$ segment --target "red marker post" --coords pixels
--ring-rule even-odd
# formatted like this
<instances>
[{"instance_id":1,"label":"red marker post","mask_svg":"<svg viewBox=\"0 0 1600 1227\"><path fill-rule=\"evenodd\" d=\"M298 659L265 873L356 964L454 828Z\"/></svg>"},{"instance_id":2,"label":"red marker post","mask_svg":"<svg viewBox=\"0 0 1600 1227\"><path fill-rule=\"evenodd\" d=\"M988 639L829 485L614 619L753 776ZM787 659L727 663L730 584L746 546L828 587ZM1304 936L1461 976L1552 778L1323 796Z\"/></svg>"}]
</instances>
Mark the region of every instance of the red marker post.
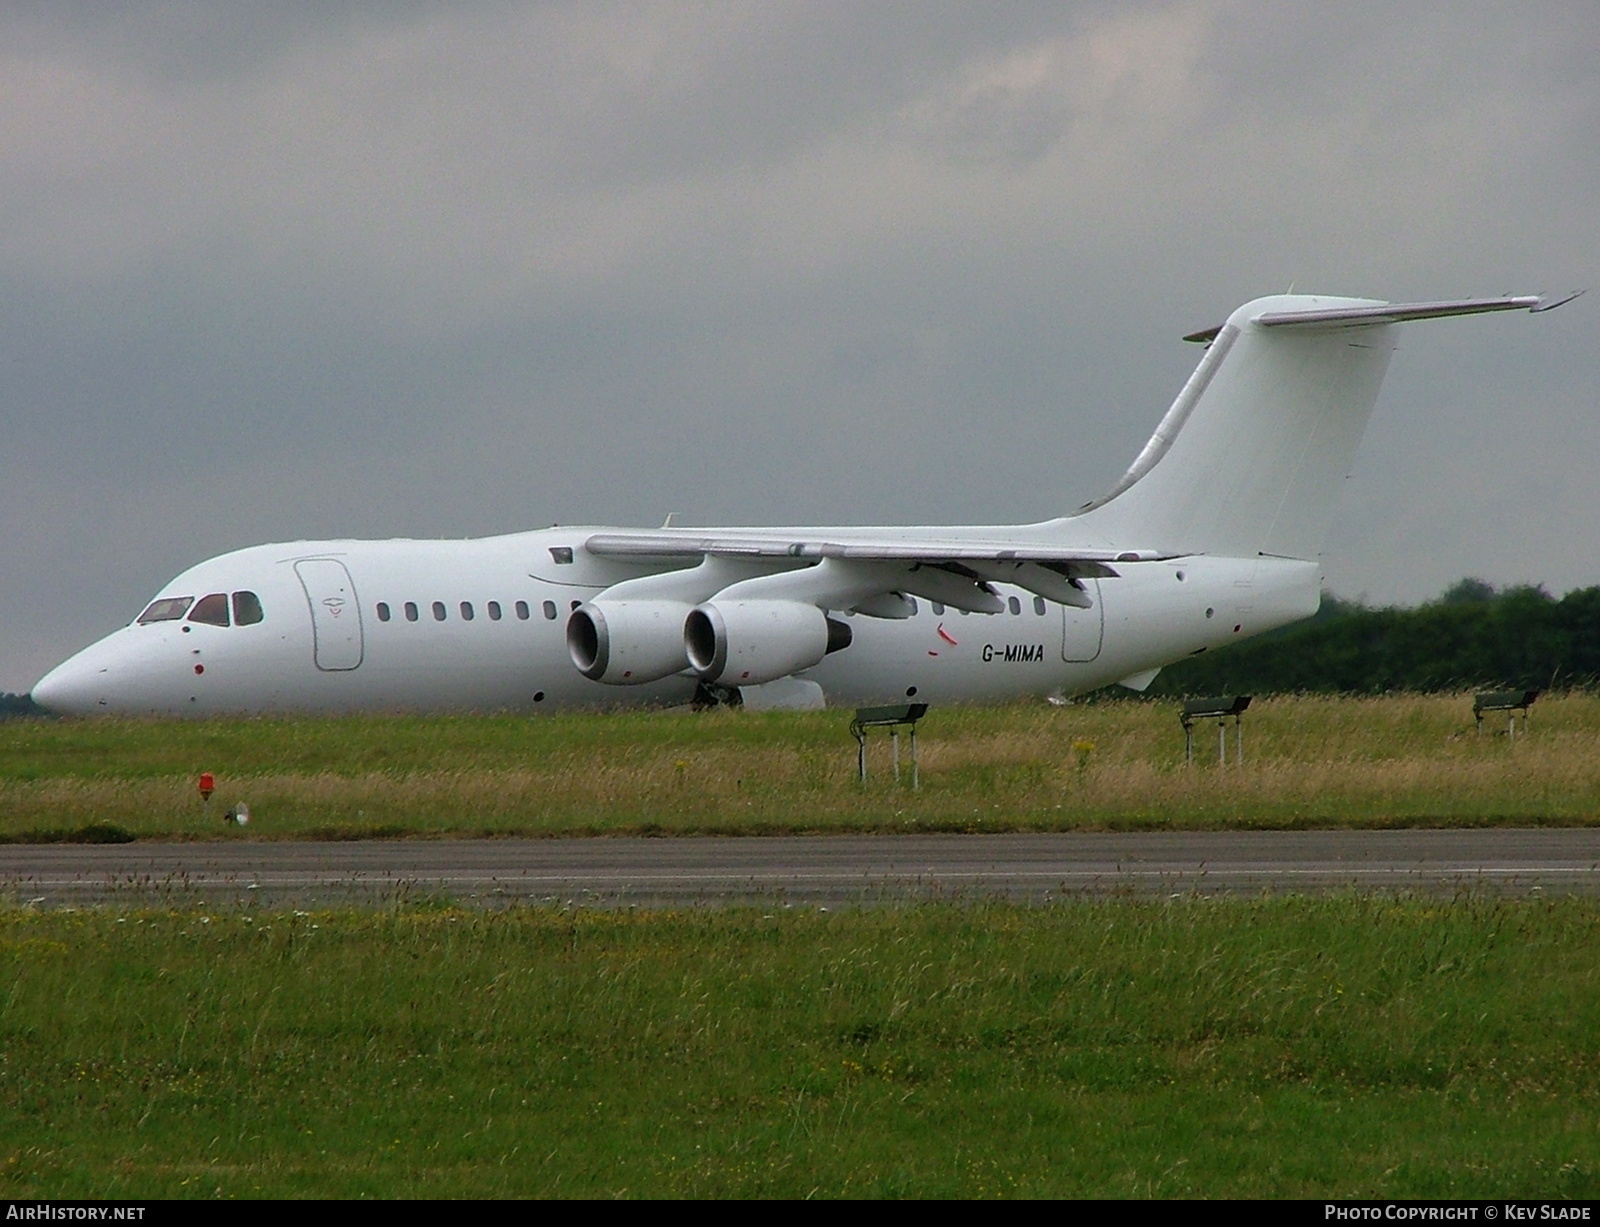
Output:
<instances>
[{"instance_id":1,"label":"red marker post","mask_svg":"<svg viewBox=\"0 0 1600 1227\"><path fill-rule=\"evenodd\" d=\"M199 775L198 790L203 800L208 802L215 789L214 775L209 772L204 772Z\"/></svg>"}]
</instances>

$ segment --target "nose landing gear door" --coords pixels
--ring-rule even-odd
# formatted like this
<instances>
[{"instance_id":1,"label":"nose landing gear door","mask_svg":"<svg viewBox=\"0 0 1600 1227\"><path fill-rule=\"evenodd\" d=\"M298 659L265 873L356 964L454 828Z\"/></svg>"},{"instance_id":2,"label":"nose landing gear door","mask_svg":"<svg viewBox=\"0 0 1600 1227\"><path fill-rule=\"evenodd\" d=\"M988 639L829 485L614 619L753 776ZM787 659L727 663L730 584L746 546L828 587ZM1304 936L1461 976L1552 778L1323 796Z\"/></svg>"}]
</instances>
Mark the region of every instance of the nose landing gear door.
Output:
<instances>
[{"instance_id":1,"label":"nose landing gear door","mask_svg":"<svg viewBox=\"0 0 1600 1227\"><path fill-rule=\"evenodd\" d=\"M1092 602L1092 608L1084 609L1066 605L1062 606L1064 619L1062 656L1066 662L1089 662L1097 658L1103 645L1104 615L1098 578L1081 581Z\"/></svg>"},{"instance_id":2,"label":"nose landing gear door","mask_svg":"<svg viewBox=\"0 0 1600 1227\"><path fill-rule=\"evenodd\" d=\"M318 669L325 671L350 671L362 663L364 648L360 609L351 577L343 564L335 559L308 559L295 562L295 570L308 599L313 626L315 662Z\"/></svg>"}]
</instances>

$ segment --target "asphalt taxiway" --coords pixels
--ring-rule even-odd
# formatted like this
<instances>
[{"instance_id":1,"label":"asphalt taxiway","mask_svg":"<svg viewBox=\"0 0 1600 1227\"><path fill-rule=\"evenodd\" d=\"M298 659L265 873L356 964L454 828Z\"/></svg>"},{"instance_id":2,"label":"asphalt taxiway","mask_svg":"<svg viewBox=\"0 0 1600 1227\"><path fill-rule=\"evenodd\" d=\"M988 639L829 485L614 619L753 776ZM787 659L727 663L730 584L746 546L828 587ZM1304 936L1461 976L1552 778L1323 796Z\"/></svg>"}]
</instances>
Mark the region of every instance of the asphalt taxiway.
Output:
<instances>
[{"instance_id":1,"label":"asphalt taxiway","mask_svg":"<svg viewBox=\"0 0 1600 1227\"><path fill-rule=\"evenodd\" d=\"M1251 895L1339 890L1448 893L1474 891L1600 894L1599 829L1542 829L852 836L423 840L329 843L236 839L218 842L0 846L0 889L14 902L46 907L90 903L226 902L280 906L370 903L437 897L484 905L535 904L674 906L752 902L839 904L896 900L1001 898L1039 902L1084 895L1193 893Z\"/></svg>"}]
</instances>

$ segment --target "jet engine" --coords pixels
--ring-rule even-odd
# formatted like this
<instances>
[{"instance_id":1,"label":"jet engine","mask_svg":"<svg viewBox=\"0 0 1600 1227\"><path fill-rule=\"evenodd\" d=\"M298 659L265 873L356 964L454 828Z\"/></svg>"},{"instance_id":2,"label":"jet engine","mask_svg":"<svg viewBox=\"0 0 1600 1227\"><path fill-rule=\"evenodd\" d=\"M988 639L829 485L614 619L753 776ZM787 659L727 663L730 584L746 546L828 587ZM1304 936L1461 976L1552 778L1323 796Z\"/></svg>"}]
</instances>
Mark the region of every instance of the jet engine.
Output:
<instances>
[{"instance_id":1,"label":"jet engine","mask_svg":"<svg viewBox=\"0 0 1600 1227\"><path fill-rule=\"evenodd\" d=\"M656 681L684 670L688 664L685 652L684 624L689 608L684 602L664 600L590 601L571 613L565 630L570 657L579 672L592 680L615 685L638 685Z\"/></svg>"},{"instance_id":2,"label":"jet engine","mask_svg":"<svg viewBox=\"0 0 1600 1227\"><path fill-rule=\"evenodd\" d=\"M800 602L780 600L713 600L693 608L684 621L682 639L689 663L705 682L734 686L757 685L796 673L820 662L826 654L849 646L853 634L846 623L827 617L820 608Z\"/></svg>"}]
</instances>

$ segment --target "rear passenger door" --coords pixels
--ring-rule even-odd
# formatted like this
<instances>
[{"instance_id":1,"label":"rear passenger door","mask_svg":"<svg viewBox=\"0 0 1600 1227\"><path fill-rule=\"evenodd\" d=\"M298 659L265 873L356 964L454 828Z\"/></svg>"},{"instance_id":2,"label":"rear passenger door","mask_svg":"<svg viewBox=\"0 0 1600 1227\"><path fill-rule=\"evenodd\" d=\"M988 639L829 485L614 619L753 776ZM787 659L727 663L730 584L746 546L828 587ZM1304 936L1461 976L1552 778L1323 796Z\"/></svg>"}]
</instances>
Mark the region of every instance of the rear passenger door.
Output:
<instances>
[{"instance_id":1,"label":"rear passenger door","mask_svg":"<svg viewBox=\"0 0 1600 1227\"><path fill-rule=\"evenodd\" d=\"M1104 617L1099 581L1091 578L1082 583L1093 605L1087 610L1063 604L1063 659L1067 662L1090 662L1097 658L1101 650L1104 630Z\"/></svg>"}]
</instances>

